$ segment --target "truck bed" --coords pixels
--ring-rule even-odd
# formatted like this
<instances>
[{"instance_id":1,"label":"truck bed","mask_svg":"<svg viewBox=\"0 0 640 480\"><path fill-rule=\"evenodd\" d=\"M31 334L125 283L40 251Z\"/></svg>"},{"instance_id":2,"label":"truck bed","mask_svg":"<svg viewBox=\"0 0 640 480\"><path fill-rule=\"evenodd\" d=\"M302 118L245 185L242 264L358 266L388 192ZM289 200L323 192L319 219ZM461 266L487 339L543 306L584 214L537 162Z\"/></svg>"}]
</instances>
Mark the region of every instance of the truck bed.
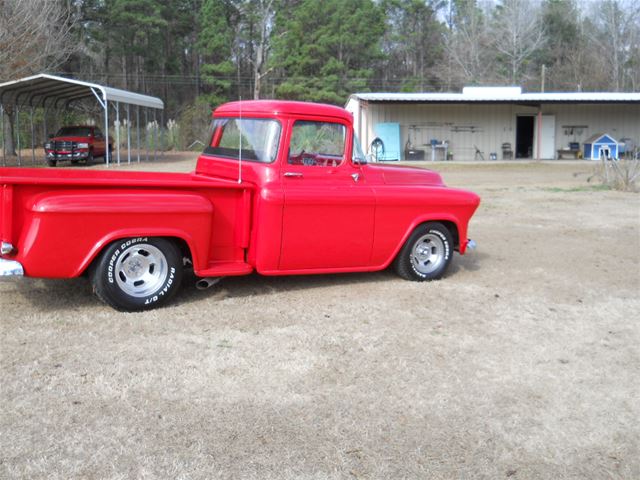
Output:
<instances>
[{"instance_id":1,"label":"truck bed","mask_svg":"<svg viewBox=\"0 0 640 480\"><path fill-rule=\"evenodd\" d=\"M207 276L213 272L230 275L250 272L252 268L245 263L251 221L253 184L190 173L135 172L67 169L52 170L21 168L0 168L0 239L15 246L18 251L13 259L23 264L25 275L49 278L66 278L81 275L106 245L119 238L132 237L160 236L178 239L193 262L196 275Z\"/></svg>"}]
</instances>

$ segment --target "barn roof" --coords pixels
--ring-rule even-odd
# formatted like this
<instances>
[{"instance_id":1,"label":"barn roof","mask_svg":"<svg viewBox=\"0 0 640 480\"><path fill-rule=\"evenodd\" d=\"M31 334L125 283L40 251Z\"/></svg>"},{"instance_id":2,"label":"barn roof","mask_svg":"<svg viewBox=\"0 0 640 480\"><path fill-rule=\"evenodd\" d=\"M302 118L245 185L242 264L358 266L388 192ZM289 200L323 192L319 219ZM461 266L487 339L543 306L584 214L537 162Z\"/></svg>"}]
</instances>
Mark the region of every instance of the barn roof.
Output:
<instances>
[{"instance_id":1,"label":"barn roof","mask_svg":"<svg viewBox=\"0 0 640 480\"><path fill-rule=\"evenodd\" d=\"M44 106L48 101L49 105L61 102L66 102L99 96L102 101L116 102L158 109L164 109L164 104L161 99L154 97L83 81L46 74L40 74L0 84L0 103L6 105L26 106L31 107Z\"/></svg>"},{"instance_id":2,"label":"barn roof","mask_svg":"<svg viewBox=\"0 0 640 480\"><path fill-rule=\"evenodd\" d=\"M590 92L565 92L543 93L522 93L520 87L465 87L462 93L356 93L349 97L373 103L487 103L532 104L555 103L598 103L602 104L621 103L640 103L640 93Z\"/></svg>"}]
</instances>

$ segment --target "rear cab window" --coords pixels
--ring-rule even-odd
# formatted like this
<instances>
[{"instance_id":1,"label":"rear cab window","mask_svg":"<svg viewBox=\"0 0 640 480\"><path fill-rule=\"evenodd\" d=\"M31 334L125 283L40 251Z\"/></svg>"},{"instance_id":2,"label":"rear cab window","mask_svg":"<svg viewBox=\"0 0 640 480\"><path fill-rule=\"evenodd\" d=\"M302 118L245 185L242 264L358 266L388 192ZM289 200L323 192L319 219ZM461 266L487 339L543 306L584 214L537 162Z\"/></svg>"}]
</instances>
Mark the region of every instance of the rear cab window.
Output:
<instances>
[{"instance_id":1,"label":"rear cab window","mask_svg":"<svg viewBox=\"0 0 640 480\"><path fill-rule=\"evenodd\" d=\"M205 149L204 154L233 159L239 159L264 163L272 163L277 156L281 131L281 126L279 121L272 119L246 118L217 118L213 120L211 141Z\"/></svg>"}]
</instances>

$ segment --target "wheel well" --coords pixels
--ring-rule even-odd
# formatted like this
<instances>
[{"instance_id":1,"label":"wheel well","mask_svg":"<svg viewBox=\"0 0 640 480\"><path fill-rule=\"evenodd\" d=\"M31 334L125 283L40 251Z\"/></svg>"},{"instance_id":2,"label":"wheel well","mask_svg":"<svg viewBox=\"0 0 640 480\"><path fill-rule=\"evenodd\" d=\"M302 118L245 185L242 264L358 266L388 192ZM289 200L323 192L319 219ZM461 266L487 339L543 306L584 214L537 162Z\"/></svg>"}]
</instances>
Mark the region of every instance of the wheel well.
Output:
<instances>
[{"instance_id":1,"label":"wheel well","mask_svg":"<svg viewBox=\"0 0 640 480\"><path fill-rule=\"evenodd\" d=\"M191 252L189 247L187 243L184 239L177 237L163 237L174 242L178 247L183 257L187 258L192 262L194 261L193 260Z\"/></svg>"},{"instance_id":2,"label":"wheel well","mask_svg":"<svg viewBox=\"0 0 640 480\"><path fill-rule=\"evenodd\" d=\"M183 257L188 258L191 262L193 261L191 252L189 247L186 241L181 238L177 237L165 236L161 236L157 238L163 238L167 240L171 241L176 244L180 251ZM105 249L114 242L116 242L129 237L123 237L114 239L104 245L97 253L93 259L85 268L80 275L83 276L87 276L91 270L94 265L98 262L100 257Z\"/></svg>"},{"instance_id":3,"label":"wheel well","mask_svg":"<svg viewBox=\"0 0 640 480\"><path fill-rule=\"evenodd\" d=\"M459 234L458 229L455 223L451 221L445 220L433 220L445 226L449 231L453 239L454 249L459 250Z\"/></svg>"}]
</instances>

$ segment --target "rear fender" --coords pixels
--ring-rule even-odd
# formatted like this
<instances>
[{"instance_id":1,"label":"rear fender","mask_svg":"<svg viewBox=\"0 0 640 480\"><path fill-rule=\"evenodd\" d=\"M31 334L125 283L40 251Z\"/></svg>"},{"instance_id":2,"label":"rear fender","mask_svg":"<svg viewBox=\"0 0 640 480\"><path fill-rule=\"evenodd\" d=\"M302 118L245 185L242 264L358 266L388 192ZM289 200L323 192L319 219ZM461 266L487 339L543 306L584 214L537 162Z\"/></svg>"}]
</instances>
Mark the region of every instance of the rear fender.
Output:
<instances>
[{"instance_id":1,"label":"rear fender","mask_svg":"<svg viewBox=\"0 0 640 480\"><path fill-rule=\"evenodd\" d=\"M212 221L214 213L213 204L209 198L191 191L151 190L126 190L84 189L47 192L36 195L26 206L24 228L20 236L18 256L24 261L26 275L53 278L71 277L80 275L109 243L123 238L168 237L180 239L189 247L195 268L206 266L211 244Z\"/></svg>"}]
</instances>

